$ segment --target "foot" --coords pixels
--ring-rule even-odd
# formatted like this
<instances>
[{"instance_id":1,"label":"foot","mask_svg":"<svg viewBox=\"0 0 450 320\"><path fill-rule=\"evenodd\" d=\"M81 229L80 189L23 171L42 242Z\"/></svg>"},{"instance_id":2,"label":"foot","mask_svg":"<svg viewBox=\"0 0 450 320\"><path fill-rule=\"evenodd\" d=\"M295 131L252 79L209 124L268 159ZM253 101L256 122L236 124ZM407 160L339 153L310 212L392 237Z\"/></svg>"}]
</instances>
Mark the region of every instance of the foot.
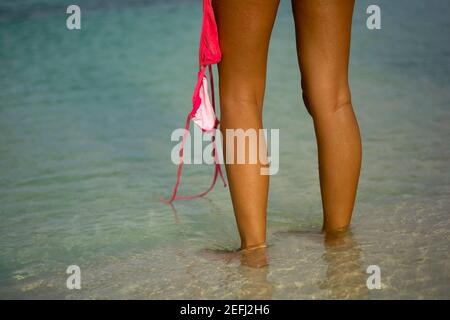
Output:
<instances>
[{"instance_id":1,"label":"foot","mask_svg":"<svg viewBox=\"0 0 450 320\"><path fill-rule=\"evenodd\" d=\"M254 268L260 268L268 265L267 246L265 243L260 245L244 248L239 251L241 264L242 265Z\"/></svg>"}]
</instances>

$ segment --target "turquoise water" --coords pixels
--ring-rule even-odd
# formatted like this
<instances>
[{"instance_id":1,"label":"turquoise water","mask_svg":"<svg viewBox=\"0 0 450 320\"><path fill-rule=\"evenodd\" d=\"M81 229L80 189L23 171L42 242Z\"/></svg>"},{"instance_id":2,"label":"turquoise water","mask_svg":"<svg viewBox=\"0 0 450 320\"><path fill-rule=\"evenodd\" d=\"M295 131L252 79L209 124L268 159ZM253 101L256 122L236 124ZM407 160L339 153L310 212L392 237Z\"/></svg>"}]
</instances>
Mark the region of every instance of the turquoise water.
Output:
<instances>
[{"instance_id":1,"label":"turquoise water","mask_svg":"<svg viewBox=\"0 0 450 320\"><path fill-rule=\"evenodd\" d=\"M363 136L364 156L361 181L351 234L343 245L335 247L325 246L320 232L321 211L314 136L311 122L300 98L292 18L288 1L282 1L271 42L265 110L265 127L280 129L280 172L271 178L268 224L270 267L254 270L203 252L208 249L233 250L240 245L227 189L218 186L206 199L176 203L174 209L159 202L160 196L168 196L174 182L176 169L170 160L172 130L183 125L195 79L200 12L200 1L77 1L82 10L82 31L66 30L65 1L21 0L0 4L0 298L113 298L180 299L265 298L280 299L357 298L361 299L450 298L450 175L449 171L450 69L450 4L446 1L377 1L382 10L382 30L370 32L365 25L367 1L356 2L352 44L351 81L353 100ZM187 166L184 183L202 190L210 182L212 166ZM76 264L82 269L82 290L66 289L66 267ZM369 291L365 286L367 266L380 266L382 289Z\"/></svg>"}]
</instances>

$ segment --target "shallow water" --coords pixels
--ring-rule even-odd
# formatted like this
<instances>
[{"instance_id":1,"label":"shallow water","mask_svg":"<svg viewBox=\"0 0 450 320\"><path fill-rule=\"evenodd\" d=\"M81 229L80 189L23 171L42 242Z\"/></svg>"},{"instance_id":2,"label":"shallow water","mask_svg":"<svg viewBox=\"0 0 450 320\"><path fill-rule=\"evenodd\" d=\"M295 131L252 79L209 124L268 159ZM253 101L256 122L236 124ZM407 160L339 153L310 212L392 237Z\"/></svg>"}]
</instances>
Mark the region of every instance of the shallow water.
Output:
<instances>
[{"instance_id":1,"label":"shallow water","mask_svg":"<svg viewBox=\"0 0 450 320\"><path fill-rule=\"evenodd\" d=\"M23 0L0 4L0 298L195 298L253 298L282 299L355 298L359 299L450 298L450 209L449 136L450 68L449 1L378 1L382 9L382 31L369 31L365 26L367 1L356 2L352 44L351 81L353 100L363 136L364 154L363 169L351 233L342 245L326 246L320 233L321 211L314 136L311 122L300 99L293 28L289 2L282 1L271 42L265 110L265 127L280 129L280 172L271 178L268 218L269 268L253 269L240 265L238 260L227 260L211 251L231 251L239 246L228 190L218 186L206 199L176 203L174 209L159 202L159 197L168 195L174 182L176 168L170 161L172 130L183 124L195 78L200 11L199 1L108 1L77 1L82 9L82 31L68 31L65 27L65 1ZM187 166L183 185L206 187L211 179L211 166ZM82 290L67 290L65 268L74 264L82 268ZM366 289L367 266L380 266L382 287L379 291Z\"/></svg>"}]
</instances>

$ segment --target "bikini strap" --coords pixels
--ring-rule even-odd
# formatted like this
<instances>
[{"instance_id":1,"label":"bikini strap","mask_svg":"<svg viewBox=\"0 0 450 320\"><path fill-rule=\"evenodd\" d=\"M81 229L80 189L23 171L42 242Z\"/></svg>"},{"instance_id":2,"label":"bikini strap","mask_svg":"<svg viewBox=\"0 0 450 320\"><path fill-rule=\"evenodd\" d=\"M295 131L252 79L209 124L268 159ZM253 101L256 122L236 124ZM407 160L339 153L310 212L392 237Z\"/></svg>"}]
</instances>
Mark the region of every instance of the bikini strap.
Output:
<instances>
[{"instance_id":1,"label":"bikini strap","mask_svg":"<svg viewBox=\"0 0 450 320\"><path fill-rule=\"evenodd\" d=\"M219 175L225 187L227 187L227 183L222 172L218 157L216 141L215 142L216 132L217 128L220 123L216 116L216 123L212 131L212 135L213 153L215 168L212 182L209 188L203 192L193 196L177 196L178 191L181 180L182 170L183 164L184 148L187 136L189 134L190 122L192 118L192 113L189 113L186 120L185 129L180 149L180 161L178 165L177 178L175 185L172 192L172 196L167 200L162 198L161 201L169 204L177 200L192 200L204 196L211 191L214 187ZM210 81L212 105L215 112L215 107L214 86L212 68L210 64L208 69L209 73ZM204 67L199 70L201 71L204 70Z\"/></svg>"}]
</instances>

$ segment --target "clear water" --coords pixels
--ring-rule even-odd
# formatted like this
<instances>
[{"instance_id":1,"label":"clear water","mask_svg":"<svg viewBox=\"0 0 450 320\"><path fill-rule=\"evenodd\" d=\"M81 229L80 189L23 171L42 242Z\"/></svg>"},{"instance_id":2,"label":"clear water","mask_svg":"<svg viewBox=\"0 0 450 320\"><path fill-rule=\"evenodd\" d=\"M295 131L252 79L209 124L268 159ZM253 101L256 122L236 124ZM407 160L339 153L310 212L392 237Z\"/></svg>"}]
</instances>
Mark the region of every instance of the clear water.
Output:
<instances>
[{"instance_id":1,"label":"clear water","mask_svg":"<svg viewBox=\"0 0 450 320\"><path fill-rule=\"evenodd\" d=\"M364 162L351 236L341 246L326 247L320 233L321 213L315 142L311 122L300 99L292 19L288 0L282 2L271 42L264 124L269 128L280 128L280 172L271 179L268 232L270 267L254 270L203 252L208 249L235 250L239 244L228 191L219 186L204 200L175 203L175 210L159 202L159 197L168 195L174 182L176 168L170 161L171 131L183 125L195 79L200 10L200 1L77 1L82 9L82 31L68 31L65 26L65 1L53 0L0 2L0 298L146 298L150 299L263 298L281 299L356 298L361 299L450 298L450 174L449 170L450 70L450 2L413 0L377 1L382 9L382 31L369 31L365 26L367 1L357 1L354 21L351 68L353 99L363 135ZM184 179L201 190L209 184L212 167L205 165L187 167ZM81 266L82 290L67 290L65 269L71 264ZM365 285L368 265L380 266L382 289L369 291Z\"/></svg>"}]
</instances>

